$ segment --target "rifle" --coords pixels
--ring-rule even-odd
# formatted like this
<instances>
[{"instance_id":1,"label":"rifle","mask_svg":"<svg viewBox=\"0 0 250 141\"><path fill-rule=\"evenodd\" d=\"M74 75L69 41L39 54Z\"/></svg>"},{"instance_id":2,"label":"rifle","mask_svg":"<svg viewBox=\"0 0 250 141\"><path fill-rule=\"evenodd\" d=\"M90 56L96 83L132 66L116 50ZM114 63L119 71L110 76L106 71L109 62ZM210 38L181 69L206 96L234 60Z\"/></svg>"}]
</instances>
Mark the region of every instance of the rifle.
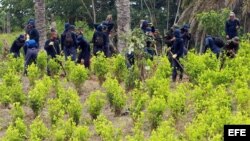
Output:
<instances>
[{"instance_id":1,"label":"rifle","mask_svg":"<svg viewBox=\"0 0 250 141\"><path fill-rule=\"evenodd\" d=\"M184 68L181 64L177 59L172 57L175 61L176 61L183 71L184 71ZM175 55L170 51L169 51L171 55L171 56Z\"/></svg>"},{"instance_id":2,"label":"rifle","mask_svg":"<svg viewBox=\"0 0 250 141\"><path fill-rule=\"evenodd\" d=\"M63 71L65 76L67 75L66 71L61 61L57 59L56 60L59 64L61 67Z\"/></svg>"}]
</instances>

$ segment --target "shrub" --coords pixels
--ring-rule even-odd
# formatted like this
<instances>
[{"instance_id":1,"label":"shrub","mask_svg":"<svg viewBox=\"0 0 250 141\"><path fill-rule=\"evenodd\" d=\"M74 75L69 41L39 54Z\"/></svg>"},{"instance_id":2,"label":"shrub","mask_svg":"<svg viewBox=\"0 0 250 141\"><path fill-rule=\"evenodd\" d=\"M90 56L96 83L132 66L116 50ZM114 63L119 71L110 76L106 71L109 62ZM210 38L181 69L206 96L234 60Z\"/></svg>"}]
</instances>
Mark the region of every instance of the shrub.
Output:
<instances>
[{"instance_id":1,"label":"shrub","mask_svg":"<svg viewBox=\"0 0 250 141\"><path fill-rule=\"evenodd\" d=\"M71 138L70 141L88 141L90 136L89 130L88 127L84 126L80 126L76 127L76 128L73 133Z\"/></svg>"},{"instance_id":2,"label":"shrub","mask_svg":"<svg viewBox=\"0 0 250 141\"><path fill-rule=\"evenodd\" d=\"M185 133L188 139L191 140L206 140L214 138L218 138L218 133L223 133L223 128L225 124L229 124L230 120L231 111L229 108L225 107L220 107L219 109L213 106L211 106L208 110L198 114L194 120L186 126ZM219 140L223 140L221 135L220 138Z\"/></svg>"},{"instance_id":3,"label":"shrub","mask_svg":"<svg viewBox=\"0 0 250 141\"><path fill-rule=\"evenodd\" d=\"M94 91L96 92L92 92L89 97L88 97L86 101L87 109L93 119L96 119L97 117L100 113L106 101L105 100L105 94L100 91Z\"/></svg>"},{"instance_id":4,"label":"shrub","mask_svg":"<svg viewBox=\"0 0 250 141\"><path fill-rule=\"evenodd\" d=\"M147 90L150 97L157 96L161 96L165 98L166 101L169 94L169 87L170 81L169 79L165 79L153 77L149 79L147 79L145 84L146 86L146 90Z\"/></svg>"},{"instance_id":5,"label":"shrub","mask_svg":"<svg viewBox=\"0 0 250 141\"><path fill-rule=\"evenodd\" d=\"M133 135L132 136L128 135L130 136L126 136L126 140L129 141L144 141L145 140L144 133L142 129L143 124L142 120L143 122L142 117L139 121L138 119L138 122L135 123L133 130Z\"/></svg>"},{"instance_id":6,"label":"shrub","mask_svg":"<svg viewBox=\"0 0 250 141\"><path fill-rule=\"evenodd\" d=\"M26 137L27 129L27 128L23 120L19 118L17 118L15 122L11 125L9 126L3 139L3 141L22 141L26 140L27 136Z\"/></svg>"},{"instance_id":7,"label":"shrub","mask_svg":"<svg viewBox=\"0 0 250 141\"><path fill-rule=\"evenodd\" d=\"M23 104L26 98L26 97L23 91L23 87L19 76L14 73L10 71L5 74L3 78L3 82L0 86L2 98L1 103L5 104L3 105L9 105L7 104L12 103L19 102L21 104Z\"/></svg>"},{"instance_id":8,"label":"shrub","mask_svg":"<svg viewBox=\"0 0 250 141\"><path fill-rule=\"evenodd\" d=\"M41 117L37 117L32 123L30 126L30 140L44 140L48 137L49 131L48 129L40 118Z\"/></svg>"},{"instance_id":9,"label":"shrub","mask_svg":"<svg viewBox=\"0 0 250 141\"><path fill-rule=\"evenodd\" d=\"M21 80L20 76L17 75L13 72L15 71L9 71L5 72L5 73L3 77L3 82L7 87L11 87L16 84L22 82L19 80Z\"/></svg>"},{"instance_id":10,"label":"shrub","mask_svg":"<svg viewBox=\"0 0 250 141\"><path fill-rule=\"evenodd\" d=\"M133 67L129 68L127 75L125 77L125 84L126 90L130 90L134 88L135 88L136 84L136 82L140 80L140 74L139 70L137 66L131 66Z\"/></svg>"},{"instance_id":11,"label":"shrub","mask_svg":"<svg viewBox=\"0 0 250 141\"><path fill-rule=\"evenodd\" d=\"M159 60L158 65L157 63L157 68L155 72L155 75L153 75L157 78L169 79L172 73L172 70L168 59L166 58L168 57L163 56L165 57L161 57Z\"/></svg>"},{"instance_id":12,"label":"shrub","mask_svg":"<svg viewBox=\"0 0 250 141\"><path fill-rule=\"evenodd\" d=\"M210 35L225 36L224 27L225 22L227 18L227 14L228 16L230 11L229 9L224 9L218 12L212 10L208 12L203 12L199 14L197 14L197 18L199 22L200 21L203 27L205 28L206 32L210 34Z\"/></svg>"},{"instance_id":13,"label":"shrub","mask_svg":"<svg viewBox=\"0 0 250 141\"><path fill-rule=\"evenodd\" d=\"M60 64L58 63L59 62L54 59L49 59L48 63L48 67L50 75L53 76L58 74L60 70Z\"/></svg>"},{"instance_id":14,"label":"shrub","mask_svg":"<svg viewBox=\"0 0 250 141\"><path fill-rule=\"evenodd\" d=\"M67 112L69 113L69 117L73 119L76 124L79 124L80 119L82 112L82 105L80 101L79 97L75 97L74 99L70 100L70 103L67 108Z\"/></svg>"},{"instance_id":15,"label":"shrub","mask_svg":"<svg viewBox=\"0 0 250 141\"><path fill-rule=\"evenodd\" d=\"M125 78L127 74L128 70L126 64L126 62L125 57L119 54L119 55L116 56L112 58L113 65L110 66L111 71L110 71L112 75L113 73L114 77L116 77L119 82L122 82Z\"/></svg>"},{"instance_id":16,"label":"shrub","mask_svg":"<svg viewBox=\"0 0 250 141\"><path fill-rule=\"evenodd\" d=\"M169 119L166 121L162 122L160 126L154 131L153 130L152 134L150 138L150 141L171 141L169 140L174 141L178 141L180 140L176 134L176 132L174 126L174 121L173 119Z\"/></svg>"},{"instance_id":17,"label":"shrub","mask_svg":"<svg viewBox=\"0 0 250 141\"><path fill-rule=\"evenodd\" d=\"M184 114L185 110L186 102L187 98L186 93L188 90L184 85L179 85L176 90L168 95L167 106L170 109L171 113L175 118L179 116Z\"/></svg>"},{"instance_id":18,"label":"shrub","mask_svg":"<svg viewBox=\"0 0 250 141\"><path fill-rule=\"evenodd\" d=\"M10 95L9 95L7 86L4 84L0 84L0 91L1 91L0 95L1 99L0 100L1 104L6 105L4 106L8 106L8 105L11 101Z\"/></svg>"},{"instance_id":19,"label":"shrub","mask_svg":"<svg viewBox=\"0 0 250 141\"><path fill-rule=\"evenodd\" d=\"M27 128L25 123L23 119L17 118L14 123L15 128L18 129L20 137L24 138L28 137L26 136L27 132Z\"/></svg>"},{"instance_id":20,"label":"shrub","mask_svg":"<svg viewBox=\"0 0 250 141\"><path fill-rule=\"evenodd\" d=\"M34 64L30 64L32 65L29 65L27 70L28 72L28 76L30 83L31 86L34 86L35 82L35 80L36 80L40 77L40 73L39 68Z\"/></svg>"},{"instance_id":21,"label":"shrub","mask_svg":"<svg viewBox=\"0 0 250 141\"><path fill-rule=\"evenodd\" d=\"M6 67L7 69L15 72L22 73L24 69L24 65L22 64L24 64L24 60L23 56L19 57L20 58L15 58L11 55L10 54L7 62L8 67Z\"/></svg>"},{"instance_id":22,"label":"shrub","mask_svg":"<svg viewBox=\"0 0 250 141\"><path fill-rule=\"evenodd\" d=\"M42 80L36 81L36 84L34 88L30 91L29 91L28 95L29 93L29 102L32 109L37 116L38 114L42 109L45 103L50 90L52 86L52 82L50 78L48 77L44 77Z\"/></svg>"},{"instance_id":23,"label":"shrub","mask_svg":"<svg viewBox=\"0 0 250 141\"><path fill-rule=\"evenodd\" d=\"M44 74L46 72L47 62L47 55L46 51L41 51L38 53L37 60L37 65L40 70L40 73Z\"/></svg>"},{"instance_id":24,"label":"shrub","mask_svg":"<svg viewBox=\"0 0 250 141\"><path fill-rule=\"evenodd\" d=\"M134 121L137 121L141 116L141 112L144 110L149 99L149 96L141 90L137 89L133 90L131 94L132 98L132 101L130 107L132 117Z\"/></svg>"},{"instance_id":25,"label":"shrub","mask_svg":"<svg viewBox=\"0 0 250 141\"><path fill-rule=\"evenodd\" d=\"M66 61L62 61L65 63L63 65L65 66L65 70L67 74L67 75L68 80L71 72L76 66L75 62L74 62L69 59ZM61 58L60 60L62 60Z\"/></svg>"},{"instance_id":26,"label":"shrub","mask_svg":"<svg viewBox=\"0 0 250 141\"><path fill-rule=\"evenodd\" d=\"M24 104L26 99L26 96L24 92L23 93L23 88L22 83L16 83L15 85L9 88L9 90L11 101L12 103L19 102L20 104Z\"/></svg>"},{"instance_id":27,"label":"shrub","mask_svg":"<svg viewBox=\"0 0 250 141\"><path fill-rule=\"evenodd\" d=\"M25 139L21 137L20 136L19 130L12 126L9 126L7 130L5 135L2 140L5 141L24 141Z\"/></svg>"},{"instance_id":28,"label":"shrub","mask_svg":"<svg viewBox=\"0 0 250 141\"><path fill-rule=\"evenodd\" d=\"M25 115L24 111L21 105L19 104L21 103L14 103L13 105L13 109L12 107L11 112L12 120L15 121L19 118L19 119L23 119Z\"/></svg>"},{"instance_id":29,"label":"shrub","mask_svg":"<svg viewBox=\"0 0 250 141\"><path fill-rule=\"evenodd\" d=\"M63 107L66 113L68 113L70 118L72 118L77 125L79 122L82 111L82 105L80 101L80 98L75 90L71 88L70 88L66 90L64 89L62 89L58 94L59 100L60 100L62 104L63 102Z\"/></svg>"},{"instance_id":30,"label":"shrub","mask_svg":"<svg viewBox=\"0 0 250 141\"><path fill-rule=\"evenodd\" d=\"M121 87L116 79L113 79L111 78L109 76L103 84L104 89L105 88L107 95L107 97L111 106L113 106L115 111L115 114L118 115L122 112L121 111L126 103L126 97L125 92L122 87Z\"/></svg>"},{"instance_id":31,"label":"shrub","mask_svg":"<svg viewBox=\"0 0 250 141\"><path fill-rule=\"evenodd\" d=\"M26 133L27 135L27 128L23 120L19 118L17 118L8 128L5 135L3 139L3 141L23 141L27 138Z\"/></svg>"},{"instance_id":32,"label":"shrub","mask_svg":"<svg viewBox=\"0 0 250 141\"><path fill-rule=\"evenodd\" d=\"M167 105L165 99L162 97L153 97L151 101L150 101L148 106L147 109L148 117L151 124L152 129L154 129L159 126L162 120L164 111L166 110Z\"/></svg>"},{"instance_id":33,"label":"shrub","mask_svg":"<svg viewBox=\"0 0 250 141\"><path fill-rule=\"evenodd\" d=\"M105 116L101 115L99 115L95 121L94 119L94 123L95 129L98 135L100 135L103 141L114 141L121 140L121 132L120 132L117 130L116 129L112 124L113 123L109 121Z\"/></svg>"},{"instance_id":34,"label":"shrub","mask_svg":"<svg viewBox=\"0 0 250 141\"><path fill-rule=\"evenodd\" d=\"M92 58L92 62L91 69L93 73L97 76L101 84L105 79L105 76L108 72L109 68L109 64L110 65L107 58L105 58L103 53L99 53L98 56L96 56Z\"/></svg>"},{"instance_id":35,"label":"shrub","mask_svg":"<svg viewBox=\"0 0 250 141\"><path fill-rule=\"evenodd\" d=\"M69 80L72 81L80 93L81 84L82 84L87 80L88 74L87 70L81 65L78 65L73 68L72 69L70 74L69 75Z\"/></svg>"},{"instance_id":36,"label":"shrub","mask_svg":"<svg viewBox=\"0 0 250 141\"><path fill-rule=\"evenodd\" d=\"M49 104L48 109L51 121L52 124L56 124L56 123L59 119L63 118L63 117L65 113L64 111L62 102L58 99L52 99L48 100L48 106Z\"/></svg>"},{"instance_id":37,"label":"shrub","mask_svg":"<svg viewBox=\"0 0 250 141\"><path fill-rule=\"evenodd\" d=\"M58 129L51 131L52 133L51 132L52 136L53 137L51 137L53 141L61 141L65 140L66 136L65 134L66 134L64 130L62 129Z\"/></svg>"},{"instance_id":38,"label":"shrub","mask_svg":"<svg viewBox=\"0 0 250 141\"><path fill-rule=\"evenodd\" d=\"M52 135L51 139L55 141L67 140L72 141L87 141L89 139L90 135L88 127L84 126L76 126L75 122L74 122L71 118L66 121L62 120L63 119L58 120L58 121L51 131L52 132L51 136Z\"/></svg>"}]
</instances>

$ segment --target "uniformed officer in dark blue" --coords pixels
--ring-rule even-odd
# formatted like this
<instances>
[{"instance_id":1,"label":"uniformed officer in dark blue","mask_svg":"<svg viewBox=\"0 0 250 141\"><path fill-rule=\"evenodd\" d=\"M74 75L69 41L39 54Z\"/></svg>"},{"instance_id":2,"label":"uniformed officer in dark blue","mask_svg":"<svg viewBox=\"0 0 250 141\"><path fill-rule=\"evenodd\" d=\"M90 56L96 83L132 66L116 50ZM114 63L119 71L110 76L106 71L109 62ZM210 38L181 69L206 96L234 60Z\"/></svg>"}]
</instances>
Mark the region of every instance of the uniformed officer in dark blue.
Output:
<instances>
[{"instance_id":1,"label":"uniformed officer in dark blue","mask_svg":"<svg viewBox=\"0 0 250 141\"><path fill-rule=\"evenodd\" d=\"M80 50L81 50L78 57L77 63L81 63L82 58L84 61L84 66L87 68L91 67L90 66L90 60L91 54L90 45L84 37L83 35L78 35L78 38L77 39Z\"/></svg>"},{"instance_id":2,"label":"uniformed officer in dark blue","mask_svg":"<svg viewBox=\"0 0 250 141\"><path fill-rule=\"evenodd\" d=\"M50 36L49 38L45 43L44 49L46 50L48 56L52 57L50 58L54 58L57 56L55 55L60 55L61 50L60 52L59 39L58 41L56 32L50 32L49 36Z\"/></svg>"},{"instance_id":3,"label":"uniformed officer in dark blue","mask_svg":"<svg viewBox=\"0 0 250 141\"><path fill-rule=\"evenodd\" d=\"M72 26L68 23L66 23L65 26L65 30L61 36L61 47L64 51L65 57L66 60L70 56L72 61L76 61L77 51L77 39L76 35L73 31L73 29L74 31L73 26Z\"/></svg>"},{"instance_id":4,"label":"uniformed officer in dark blue","mask_svg":"<svg viewBox=\"0 0 250 141\"><path fill-rule=\"evenodd\" d=\"M25 62L24 67L25 65L25 72L23 73L27 74L27 69L28 65L30 65L32 63L36 63L36 61L39 49L38 51L38 45L35 40L31 39L31 40L25 42L25 47L27 48L27 52L25 56Z\"/></svg>"},{"instance_id":5,"label":"uniformed officer in dark blue","mask_svg":"<svg viewBox=\"0 0 250 141\"><path fill-rule=\"evenodd\" d=\"M240 23L238 19L236 17L234 12L230 12L230 16L228 20L227 19L225 27L226 37L228 40L233 38L237 36L238 36L238 30L240 27Z\"/></svg>"},{"instance_id":6,"label":"uniformed officer in dark blue","mask_svg":"<svg viewBox=\"0 0 250 141\"><path fill-rule=\"evenodd\" d=\"M24 46L25 42L25 36L24 35L20 35L13 43L10 49L10 53L12 53L13 54L15 58L20 57L20 49Z\"/></svg>"},{"instance_id":7,"label":"uniformed officer in dark blue","mask_svg":"<svg viewBox=\"0 0 250 141\"><path fill-rule=\"evenodd\" d=\"M174 32L173 44L171 55L172 53L172 68L173 66L172 78L173 82L175 82L177 78L177 71L180 71L180 80L182 80L183 76L183 71L184 73L183 66L182 67L179 60L182 56L183 58L184 50L184 42L182 38L181 37L181 31L178 29L177 28Z\"/></svg>"},{"instance_id":8,"label":"uniformed officer in dark blue","mask_svg":"<svg viewBox=\"0 0 250 141\"><path fill-rule=\"evenodd\" d=\"M209 47L213 53L216 54L217 58L219 58L220 52L221 51L219 47L215 42L212 36L208 35L207 35L205 39L205 48L204 52L206 52L206 51Z\"/></svg>"}]
</instances>

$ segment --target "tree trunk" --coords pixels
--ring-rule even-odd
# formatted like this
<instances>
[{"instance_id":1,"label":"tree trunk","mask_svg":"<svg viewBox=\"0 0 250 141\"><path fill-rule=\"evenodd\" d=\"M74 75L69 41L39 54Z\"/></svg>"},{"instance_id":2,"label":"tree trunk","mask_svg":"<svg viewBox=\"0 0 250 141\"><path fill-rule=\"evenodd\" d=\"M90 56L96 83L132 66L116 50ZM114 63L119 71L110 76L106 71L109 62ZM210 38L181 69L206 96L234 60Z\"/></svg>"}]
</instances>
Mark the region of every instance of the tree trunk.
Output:
<instances>
[{"instance_id":1,"label":"tree trunk","mask_svg":"<svg viewBox=\"0 0 250 141\"><path fill-rule=\"evenodd\" d=\"M85 8L89 16L93 23L94 21L95 23L95 21L92 16L91 13L85 3L84 0L82 0L83 5Z\"/></svg>"},{"instance_id":2,"label":"tree trunk","mask_svg":"<svg viewBox=\"0 0 250 141\"><path fill-rule=\"evenodd\" d=\"M6 29L7 33L9 33L11 32L11 28L10 17L11 16L9 12L8 12L6 16L7 16L7 31Z\"/></svg>"},{"instance_id":3,"label":"tree trunk","mask_svg":"<svg viewBox=\"0 0 250 141\"><path fill-rule=\"evenodd\" d=\"M179 12L181 4L181 0L178 1L178 6L176 14L174 23L176 24L178 16L179 16Z\"/></svg>"},{"instance_id":4,"label":"tree trunk","mask_svg":"<svg viewBox=\"0 0 250 141\"><path fill-rule=\"evenodd\" d=\"M143 0L140 1L141 9L142 11L143 9Z\"/></svg>"},{"instance_id":5,"label":"tree trunk","mask_svg":"<svg viewBox=\"0 0 250 141\"><path fill-rule=\"evenodd\" d=\"M199 54L202 54L204 51L204 41L206 33L204 29L202 33L202 37L201 40L202 38L200 46Z\"/></svg>"},{"instance_id":6,"label":"tree trunk","mask_svg":"<svg viewBox=\"0 0 250 141\"><path fill-rule=\"evenodd\" d=\"M169 30L169 26L170 12L170 0L166 0L168 1L167 4L167 10L168 8L167 13L167 30Z\"/></svg>"},{"instance_id":7,"label":"tree trunk","mask_svg":"<svg viewBox=\"0 0 250 141\"><path fill-rule=\"evenodd\" d=\"M92 4L93 16L94 23L96 23L96 15L95 4L94 0L92 0Z\"/></svg>"},{"instance_id":8,"label":"tree trunk","mask_svg":"<svg viewBox=\"0 0 250 141\"><path fill-rule=\"evenodd\" d=\"M44 47L44 46L46 39L46 26L45 11L45 0L35 0L35 11L36 23L36 27L39 33L40 37L39 44L41 49L45 48Z\"/></svg>"},{"instance_id":9,"label":"tree trunk","mask_svg":"<svg viewBox=\"0 0 250 141\"><path fill-rule=\"evenodd\" d=\"M131 20L130 13L130 0L116 0L117 17L117 21L118 31L117 30L118 38L118 48L119 52L121 52L125 49L126 45L126 43L122 37L123 36L130 31L130 24Z\"/></svg>"},{"instance_id":10,"label":"tree trunk","mask_svg":"<svg viewBox=\"0 0 250 141\"><path fill-rule=\"evenodd\" d=\"M152 13L150 9L150 8L147 3L146 0L144 0L144 2L148 10L150 17L151 22L154 22L153 19Z\"/></svg>"}]
</instances>

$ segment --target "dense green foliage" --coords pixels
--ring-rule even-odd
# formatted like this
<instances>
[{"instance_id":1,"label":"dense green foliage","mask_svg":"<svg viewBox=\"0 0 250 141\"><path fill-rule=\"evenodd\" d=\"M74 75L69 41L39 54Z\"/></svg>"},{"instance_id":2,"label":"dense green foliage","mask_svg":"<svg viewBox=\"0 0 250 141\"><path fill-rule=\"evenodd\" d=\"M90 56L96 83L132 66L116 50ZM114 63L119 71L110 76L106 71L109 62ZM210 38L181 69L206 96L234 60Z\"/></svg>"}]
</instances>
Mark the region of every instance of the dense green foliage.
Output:
<instances>
[{"instance_id":1,"label":"dense green foliage","mask_svg":"<svg viewBox=\"0 0 250 141\"><path fill-rule=\"evenodd\" d=\"M108 0L104 1L100 0L75 0L74 2L70 1L45 1L46 7L46 17L49 22L59 19L62 21L68 21L73 24L74 22L77 26L77 21L83 20L88 22L86 24L93 26L94 20L92 2L94 2L95 7L96 18L96 22L99 23L105 20L108 14L112 14L115 20L117 14L115 6L115 0ZM132 0L131 3L132 27L138 27L140 19L145 19L151 21L161 29L165 28L167 22L171 25L173 24L176 12L177 6L173 0L168 2L164 0L154 0L150 1ZM0 0L0 6L1 10L0 11L0 31L3 31L6 23L6 19L8 12L11 16L10 18L11 28L14 31L23 29L23 25L27 23L28 19L35 17L34 14L34 3L32 0L18 1ZM49 25L45 26L49 28Z\"/></svg>"},{"instance_id":2,"label":"dense green foliage","mask_svg":"<svg viewBox=\"0 0 250 141\"><path fill-rule=\"evenodd\" d=\"M96 119L99 114L100 114L103 107L106 101L105 100L105 94L100 91L95 91L94 93L93 91L87 99L86 102L86 106L88 107L87 109L93 119Z\"/></svg>"},{"instance_id":3,"label":"dense green foliage","mask_svg":"<svg viewBox=\"0 0 250 141\"><path fill-rule=\"evenodd\" d=\"M95 129L96 127L96 132L100 135L103 141L120 141L121 139L121 132L120 134L119 129L115 128L112 124L112 122L108 120L105 116L101 115L94 121Z\"/></svg>"},{"instance_id":4,"label":"dense green foliage","mask_svg":"<svg viewBox=\"0 0 250 141\"><path fill-rule=\"evenodd\" d=\"M48 77L45 71L41 71L44 67L46 57L41 57L41 63L34 65L30 65L28 69L28 76L23 76L23 57L16 59L8 57L0 63L0 100L1 106L0 125L0 130L3 135L0 140L9 141L38 140L66 140L75 141L79 140L84 141L97 139L108 140L117 140L140 141L144 140L157 141L167 141L171 140L176 141L217 140L218 141L223 140L223 126L226 124L250 124L249 116L250 112L249 108L250 104L250 69L250 50L249 52L250 44L246 36L246 40L242 40L240 49L235 59L231 59L227 58L221 70L221 62L210 52L203 55L196 55L191 51L186 58L180 60L185 68L185 79L176 83L172 83L170 79L171 71L170 65L166 57L159 56L152 61L144 60L143 65L150 66L150 70L146 72L144 80L139 79L140 69L136 66L130 70L126 68L126 63L121 55L110 58L99 56L91 60L93 68L88 71L83 66L77 65L73 62L69 61L65 61L59 57L67 72L67 77L61 76L63 72L61 67L58 66L57 61L53 60L53 77ZM98 75L104 78L103 85L99 85L96 78ZM126 84L133 84L133 86L126 90ZM83 90L81 91L74 90L77 85ZM128 80L137 80L129 83ZM4 118L7 114L8 120Z\"/></svg>"},{"instance_id":5,"label":"dense green foliage","mask_svg":"<svg viewBox=\"0 0 250 141\"><path fill-rule=\"evenodd\" d=\"M203 12L197 15L197 17L200 22L203 26L206 31L209 35L215 35L224 37L225 35L225 24L224 26L226 19L227 19L230 12L230 10L228 9L224 9L217 12L213 10L208 12Z\"/></svg>"},{"instance_id":6,"label":"dense green foliage","mask_svg":"<svg viewBox=\"0 0 250 141\"><path fill-rule=\"evenodd\" d=\"M124 89L121 87L116 79L113 79L111 78L109 76L103 84L103 86L106 90L107 97L109 102L112 107L113 105L116 115L119 115L121 112L123 108L126 103L126 97Z\"/></svg>"}]
</instances>

